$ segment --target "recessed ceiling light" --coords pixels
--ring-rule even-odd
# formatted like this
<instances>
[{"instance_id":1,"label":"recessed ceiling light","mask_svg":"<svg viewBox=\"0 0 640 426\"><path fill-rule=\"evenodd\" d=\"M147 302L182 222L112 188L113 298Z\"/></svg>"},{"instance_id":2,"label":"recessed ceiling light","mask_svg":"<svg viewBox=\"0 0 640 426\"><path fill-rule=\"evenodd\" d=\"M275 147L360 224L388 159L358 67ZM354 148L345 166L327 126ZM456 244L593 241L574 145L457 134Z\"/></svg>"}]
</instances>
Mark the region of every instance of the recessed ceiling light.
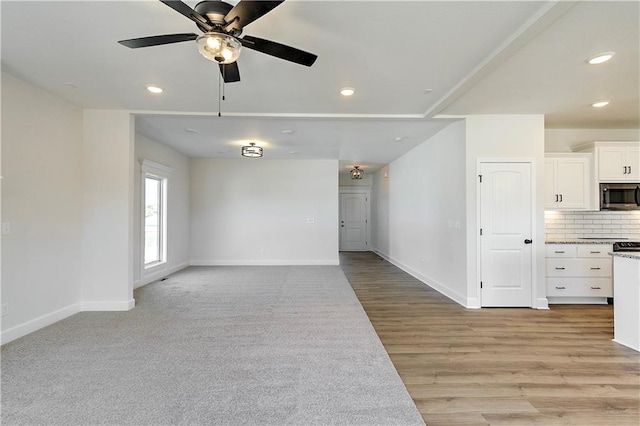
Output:
<instances>
[{"instance_id":1,"label":"recessed ceiling light","mask_svg":"<svg viewBox=\"0 0 640 426\"><path fill-rule=\"evenodd\" d=\"M603 52L593 57L588 60L588 63L593 65L597 64L601 64L607 62L612 59L615 54L615 52Z\"/></svg>"},{"instance_id":2,"label":"recessed ceiling light","mask_svg":"<svg viewBox=\"0 0 640 426\"><path fill-rule=\"evenodd\" d=\"M159 94L163 92L163 90L161 87L154 85L147 85L146 87L148 91L155 94Z\"/></svg>"},{"instance_id":3,"label":"recessed ceiling light","mask_svg":"<svg viewBox=\"0 0 640 426\"><path fill-rule=\"evenodd\" d=\"M67 83L63 83L67 86L73 89L77 89L78 87L75 83L71 82L65 82Z\"/></svg>"},{"instance_id":4,"label":"recessed ceiling light","mask_svg":"<svg viewBox=\"0 0 640 426\"><path fill-rule=\"evenodd\" d=\"M434 89L427 88L429 89L424 89L423 93L426 94L431 94L433 90Z\"/></svg>"},{"instance_id":5,"label":"recessed ceiling light","mask_svg":"<svg viewBox=\"0 0 640 426\"><path fill-rule=\"evenodd\" d=\"M195 129L191 128L186 128L185 131L191 133L197 133L199 132Z\"/></svg>"},{"instance_id":6,"label":"recessed ceiling light","mask_svg":"<svg viewBox=\"0 0 640 426\"><path fill-rule=\"evenodd\" d=\"M350 87L344 87L346 88L342 88L340 92L343 96L351 96L355 93L355 89Z\"/></svg>"},{"instance_id":7,"label":"recessed ceiling light","mask_svg":"<svg viewBox=\"0 0 640 426\"><path fill-rule=\"evenodd\" d=\"M292 155L296 154L298 152L294 151L289 151L289 154Z\"/></svg>"},{"instance_id":8,"label":"recessed ceiling light","mask_svg":"<svg viewBox=\"0 0 640 426\"><path fill-rule=\"evenodd\" d=\"M599 108L606 106L611 102L607 100L603 100L603 101L596 102L592 104L592 107Z\"/></svg>"},{"instance_id":9,"label":"recessed ceiling light","mask_svg":"<svg viewBox=\"0 0 640 426\"><path fill-rule=\"evenodd\" d=\"M281 131L283 132L281 133L289 135L295 133L293 130L286 129Z\"/></svg>"},{"instance_id":10,"label":"recessed ceiling light","mask_svg":"<svg viewBox=\"0 0 640 426\"><path fill-rule=\"evenodd\" d=\"M399 137L395 137L394 140L397 141L401 141L405 139L405 137L403 136L397 136Z\"/></svg>"}]
</instances>

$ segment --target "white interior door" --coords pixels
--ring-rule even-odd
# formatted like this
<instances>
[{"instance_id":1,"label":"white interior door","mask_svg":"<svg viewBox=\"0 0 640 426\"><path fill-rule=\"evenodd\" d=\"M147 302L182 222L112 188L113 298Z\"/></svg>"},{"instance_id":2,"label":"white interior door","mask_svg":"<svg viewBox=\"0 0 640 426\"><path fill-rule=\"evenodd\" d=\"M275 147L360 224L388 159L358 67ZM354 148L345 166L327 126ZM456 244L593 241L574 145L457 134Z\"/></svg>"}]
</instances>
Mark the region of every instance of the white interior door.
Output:
<instances>
[{"instance_id":1,"label":"white interior door","mask_svg":"<svg viewBox=\"0 0 640 426\"><path fill-rule=\"evenodd\" d=\"M480 205L481 249L481 306L486 307L532 307L532 229L533 205L531 183L531 163L481 163Z\"/></svg>"},{"instance_id":2,"label":"white interior door","mask_svg":"<svg viewBox=\"0 0 640 426\"><path fill-rule=\"evenodd\" d=\"M368 195L361 193L344 193L340 195L340 250L347 251L368 250L368 243L367 239L368 233Z\"/></svg>"}]
</instances>

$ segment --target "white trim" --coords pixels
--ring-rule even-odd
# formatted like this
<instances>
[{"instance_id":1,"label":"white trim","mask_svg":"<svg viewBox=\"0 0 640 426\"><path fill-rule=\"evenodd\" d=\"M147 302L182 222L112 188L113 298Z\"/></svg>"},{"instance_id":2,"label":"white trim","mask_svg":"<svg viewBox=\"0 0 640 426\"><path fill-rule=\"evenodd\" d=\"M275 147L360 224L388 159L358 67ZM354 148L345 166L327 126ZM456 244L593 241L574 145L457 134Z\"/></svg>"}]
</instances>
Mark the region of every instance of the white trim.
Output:
<instances>
[{"instance_id":1,"label":"white trim","mask_svg":"<svg viewBox=\"0 0 640 426\"><path fill-rule=\"evenodd\" d=\"M134 289L141 287L165 277L190 266L190 262L187 261L171 267L166 267L160 270L158 270L150 274L146 275L138 281L134 282Z\"/></svg>"},{"instance_id":2,"label":"white trim","mask_svg":"<svg viewBox=\"0 0 640 426\"><path fill-rule=\"evenodd\" d=\"M52 312L33 319L4 331L1 333L0 340L0 344L4 344L12 341L45 327L53 324L75 314L81 311L81 303L75 303Z\"/></svg>"},{"instance_id":3,"label":"white trim","mask_svg":"<svg viewBox=\"0 0 640 426\"><path fill-rule=\"evenodd\" d=\"M146 159L142 159L140 162L141 166L141 171L144 173L154 174L167 179L174 169L171 167Z\"/></svg>"},{"instance_id":4,"label":"white trim","mask_svg":"<svg viewBox=\"0 0 640 426\"><path fill-rule=\"evenodd\" d=\"M85 312L88 311L127 311L133 309L135 305L135 299L129 299L131 300L119 301L85 301L81 302L81 311Z\"/></svg>"},{"instance_id":5,"label":"white trim","mask_svg":"<svg viewBox=\"0 0 640 426\"><path fill-rule=\"evenodd\" d=\"M548 297L548 304L608 304L608 301L606 297Z\"/></svg>"},{"instance_id":6,"label":"white trim","mask_svg":"<svg viewBox=\"0 0 640 426\"><path fill-rule=\"evenodd\" d=\"M225 117L262 117L285 118L299 118L322 119L328 118L343 119L368 119L377 120L381 119L400 120L407 120L411 119L420 120L424 120L425 115L421 113L413 114L350 114L328 113L272 113L250 112L225 112ZM202 111L196 112L174 111L138 110L130 110L133 115L171 115L194 116L217 117L219 112L212 112Z\"/></svg>"},{"instance_id":7,"label":"white trim","mask_svg":"<svg viewBox=\"0 0 640 426\"><path fill-rule=\"evenodd\" d=\"M545 297L541 298L538 298L536 304L536 309L549 309L549 303L547 298Z\"/></svg>"},{"instance_id":8,"label":"white trim","mask_svg":"<svg viewBox=\"0 0 640 426\"><path fill-rule=\"evenodd\" d=\"M291 260L283 259L261 260L247 260L241 259L219 260L192 260L190 263L191 266L317 266L328 266L339 265L339 259L311 259Z\"/></svg>"},{"instance_id":9,"label":"white trim","mask_svg":"<svg viewBox=\"0 0 640 426\"><path fill-rule=\"evenodd\" d=\"M414 270L410 267L386 254L374 248L374 252L395 266L412 276L443 295L466 308L476 308L476 306L471 305L467 305L468 301L466 297L458 293L453 291L447 287L436 281Z\"/></svg>"},{"instance_id":10,"label":"white trim","mask_svg":"<svg viewBox=\"0 0 640 426\"><path fill-rule=\"evenodd\" d=\"M155 276L162 271L167 270L168 258L168 200L170 175L174 168L146 159L140 159L140 198L139 202L140 210L140 233L139 238L140 243L139 254L140 258L139 273L140 279L134 284L134 288L147 284L153 280L148 278ZM148 176L160 178L161 192L160 202L161 212L161 260L149 266L145 265L145 203L146 179Z\"/></svg>"}]
</instances>

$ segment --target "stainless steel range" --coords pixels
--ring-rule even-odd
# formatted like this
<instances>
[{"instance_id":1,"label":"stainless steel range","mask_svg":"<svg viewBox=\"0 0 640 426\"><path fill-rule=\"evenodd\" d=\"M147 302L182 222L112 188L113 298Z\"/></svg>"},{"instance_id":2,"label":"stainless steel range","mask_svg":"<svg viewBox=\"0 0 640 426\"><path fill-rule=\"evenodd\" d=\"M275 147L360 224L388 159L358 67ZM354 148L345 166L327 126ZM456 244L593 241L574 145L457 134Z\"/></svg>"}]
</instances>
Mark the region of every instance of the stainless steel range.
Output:
<instances>
[{"instance_id":1,"label":"stainless steel range","mask_svg":"<svg viewBox=\"0 0 640 426\"><path fill-rule=\"evenodd\" d=\"M640 252L640 242L632 241L618 241L613 244L613 251L616 252Z\"/></svg>"}]
</instances>

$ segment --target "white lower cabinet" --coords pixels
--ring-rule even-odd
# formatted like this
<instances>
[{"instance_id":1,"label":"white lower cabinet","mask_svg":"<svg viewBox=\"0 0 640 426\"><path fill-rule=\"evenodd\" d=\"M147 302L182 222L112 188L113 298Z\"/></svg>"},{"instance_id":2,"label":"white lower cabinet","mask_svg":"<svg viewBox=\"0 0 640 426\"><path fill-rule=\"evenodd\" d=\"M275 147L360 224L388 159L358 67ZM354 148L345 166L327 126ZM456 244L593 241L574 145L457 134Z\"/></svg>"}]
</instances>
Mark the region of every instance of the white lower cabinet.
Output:
<instances>
[{"instance_id":1,"label":"white lower cabinet","mask_svg":"<svg viewBox=\"0 0 640 426\"><path fill-rule=\"evenodd\" d=\"M612 251L612 245L608 244L546 244L546 286L549 303L607 303L607 298L613 297L612 274L612 258L608 253Z\"/></svg>"}]
</instances>

